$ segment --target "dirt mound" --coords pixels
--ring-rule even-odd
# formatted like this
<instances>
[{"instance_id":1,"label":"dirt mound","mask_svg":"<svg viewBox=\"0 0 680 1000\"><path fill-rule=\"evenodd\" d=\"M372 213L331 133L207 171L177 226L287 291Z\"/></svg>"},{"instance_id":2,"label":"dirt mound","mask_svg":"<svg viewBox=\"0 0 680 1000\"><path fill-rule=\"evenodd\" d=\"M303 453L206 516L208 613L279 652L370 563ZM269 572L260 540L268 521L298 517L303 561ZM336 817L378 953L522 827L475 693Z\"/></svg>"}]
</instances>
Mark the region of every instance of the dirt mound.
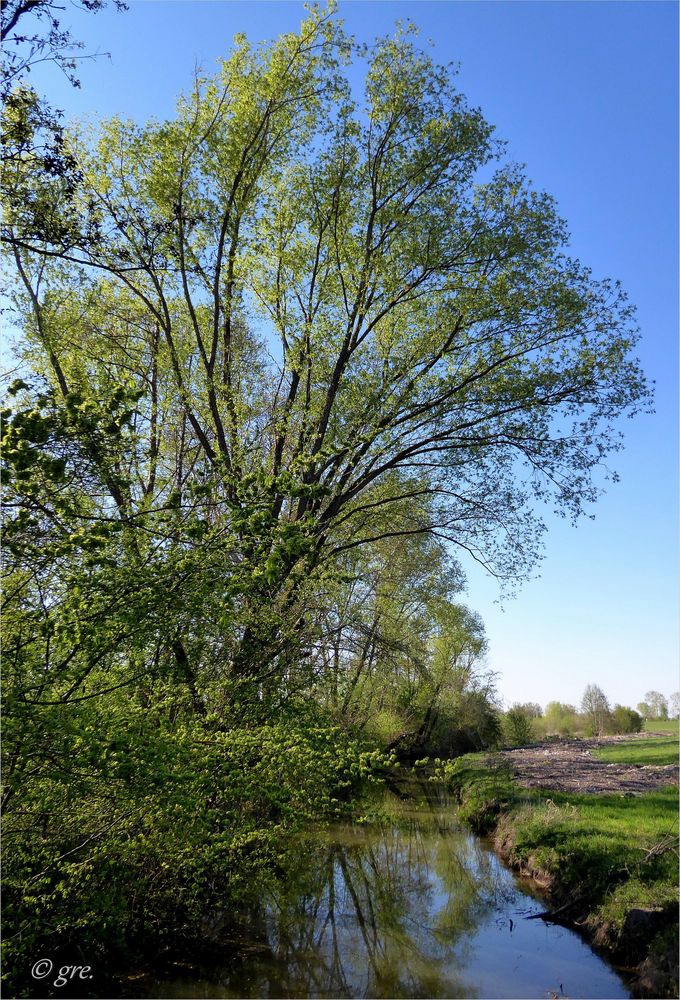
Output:
<instances>
[{"instance_id":1,"label":"dirt mound","mask_svg":"<svg viewBox=\"0 0 680 1000\"><path fill-rule=\"evenodd\" d=\"M503 757L509 764L518 783L527 788L543 788L567 792L598 793L640 794L671 784L678 784L678 765L638 765L609 763L593 755L592 750L618 742L630 741L632 737L604 737L586 740L561 740L503 752Z\"/></svg>"}]
</instances>

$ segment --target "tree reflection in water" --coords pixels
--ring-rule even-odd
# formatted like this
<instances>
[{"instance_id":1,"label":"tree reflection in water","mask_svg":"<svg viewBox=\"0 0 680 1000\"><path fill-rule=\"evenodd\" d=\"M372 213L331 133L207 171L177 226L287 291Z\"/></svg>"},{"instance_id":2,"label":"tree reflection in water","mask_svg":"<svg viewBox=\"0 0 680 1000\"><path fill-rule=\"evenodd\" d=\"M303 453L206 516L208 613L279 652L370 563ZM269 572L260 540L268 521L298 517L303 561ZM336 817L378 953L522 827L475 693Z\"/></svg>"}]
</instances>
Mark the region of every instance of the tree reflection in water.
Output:
<instances>
[{"instance_id":1,"label":"tree reflection in water","mask_svg":"<svg viewBox=\"0 0 680 1000\"><path fill-rule=\"evenodd\" d=\"M326 844L306 845L302 870L284 894L267 907L267 937L276 961L279 982L262 983L263 995L370 996L411 997L476 996L474 985L457 980L454 948L462 960L467 936L474 931L482 914L494 905L501 888L498 870L478 842L464 833L452 818L451 806L426 785L427 795L413 801L391 798L390 809L381 822L367 826L334 827L325 837Z\"/></svg>"}]
</instances>

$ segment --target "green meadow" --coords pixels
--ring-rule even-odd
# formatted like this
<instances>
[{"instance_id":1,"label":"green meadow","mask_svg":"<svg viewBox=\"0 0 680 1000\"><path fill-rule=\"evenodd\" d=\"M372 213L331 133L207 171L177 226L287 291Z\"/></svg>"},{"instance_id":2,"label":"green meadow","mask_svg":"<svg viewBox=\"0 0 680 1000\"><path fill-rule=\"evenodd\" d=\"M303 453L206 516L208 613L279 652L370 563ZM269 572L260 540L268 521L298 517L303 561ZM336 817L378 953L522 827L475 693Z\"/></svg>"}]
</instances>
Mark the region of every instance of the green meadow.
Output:
<instances>
[{"instance_id":1,"label":"green meadow","mask_svg":"<svg viewBox=\"0 0 680 1000\"><path fill-rule=\"evenodd\" d=\"M644 731L651 733L666 733L678 737L680 720L676 719L668 720L646 720L644 724Z\"/></svg>"},{"instance_id":2,"label":"green meadow","mask_svg":"<svg viewBox=\"0 0 680 1000\"><path fill-rule=\"evenodd\" d=\"M679 755L679 746L677 737L654 737L650 735L650 739L639 739L602 748L596 751L597 757L610 763L653 765L664 765L678 763Z\"/></svg>"}]
</instances>

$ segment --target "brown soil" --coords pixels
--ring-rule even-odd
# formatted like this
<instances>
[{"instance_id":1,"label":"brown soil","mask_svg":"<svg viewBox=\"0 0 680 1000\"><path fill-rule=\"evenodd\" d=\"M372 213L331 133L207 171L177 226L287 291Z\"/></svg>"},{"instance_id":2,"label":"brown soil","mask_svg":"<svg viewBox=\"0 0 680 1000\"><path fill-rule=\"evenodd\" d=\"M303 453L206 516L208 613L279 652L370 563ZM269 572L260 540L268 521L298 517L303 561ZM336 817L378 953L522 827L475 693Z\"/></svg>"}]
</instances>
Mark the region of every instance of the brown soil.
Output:
<instances>
[{"instance_id":1,"label":"brown soil","mask_svg":"<svg viewBox=\"0 0 680 1000\"><path fill-rule=\"evenodd\" d=\"M524 787L550 789L559 791L600 794L609 792L623 794L639 794L672 784L678 784L678 767L674 764L661 766L608 763L593 755L593 750L613 743L632 740L637 737L628 735L624 737L616 736L587 739L560 740L502 752L503 757L509 764L518 783ZM638 738L649 738L649 733L641 733Z\"/></svg>"}]
</instances>

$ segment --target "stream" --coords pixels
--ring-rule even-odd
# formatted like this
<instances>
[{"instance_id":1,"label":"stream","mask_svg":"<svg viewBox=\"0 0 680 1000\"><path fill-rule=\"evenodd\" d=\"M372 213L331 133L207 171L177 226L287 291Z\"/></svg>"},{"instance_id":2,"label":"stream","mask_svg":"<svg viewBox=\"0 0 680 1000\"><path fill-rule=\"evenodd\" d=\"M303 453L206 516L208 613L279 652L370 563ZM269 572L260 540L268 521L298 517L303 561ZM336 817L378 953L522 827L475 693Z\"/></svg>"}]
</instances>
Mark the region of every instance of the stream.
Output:
<instances>
[{"instance_id":1,"label":"stream","mask_svg":"<svg viewBox=\"0 0 680 1000\"><path fill-rule=\"evenodd\" d=\"M468 832L457 820L455 805L438 786L421 784L408 797L388 792L370 822L336 824L300 841L297 871L287 881L285 890L267 899L250 916L252 942L222 965L188 967L180 962L162 978L145 981L143 996L157 998L398 997L410 998L618 998L630 995L621 977L571 930L528 917L547 908L537 891L506 868L484 841Z\"/></svg>"}]
</instances>

